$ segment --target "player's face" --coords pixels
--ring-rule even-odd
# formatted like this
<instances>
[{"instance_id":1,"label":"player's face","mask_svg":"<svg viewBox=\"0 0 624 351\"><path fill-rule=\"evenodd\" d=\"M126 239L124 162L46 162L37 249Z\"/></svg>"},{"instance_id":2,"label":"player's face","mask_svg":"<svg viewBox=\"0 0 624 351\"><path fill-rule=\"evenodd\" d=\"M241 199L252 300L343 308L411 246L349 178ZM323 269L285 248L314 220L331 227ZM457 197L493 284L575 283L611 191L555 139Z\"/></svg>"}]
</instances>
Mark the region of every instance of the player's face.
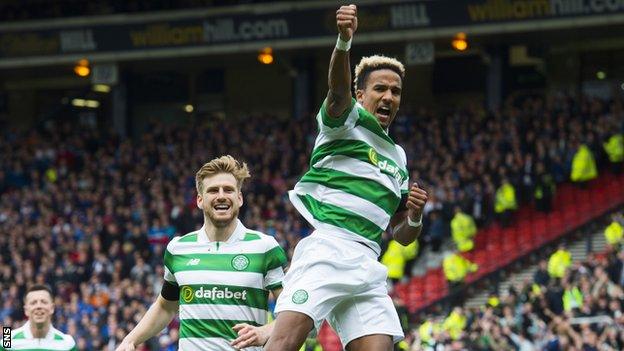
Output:
<instances>
[{"instance_id":1,"label":"player's face","mask_svg":"<svg viewBox=\"0 0 624 351\"><path fill-rule=\"evenodd\" d=\"M38 290L36 291L32 291L26 295L24 308L25 314L32 323L50 323L54 310L52 298L48 292L44 290Z\"/></svg>"},{"instance_id":2,"label":"player's face","mask_svg":"<svg viewBox=\"0 0 624 351\"><path fill-rule=\"evenodd\" d=\"M364 90L357 90L356 95L358 102L369 112L377 118L380 124L384 129L388 128L394 119L399 108L401 98L402 84L400 76L395 72L389 69L373 70L368 76Z\"/></svg>"},{"instance_id":3,"label":"player's face","mask_svg":"<svg viewBox=\"0 0 624 351\"><path fill-rule=\"evenodd\" d=\"M235 177L229 173L219 173L203 179L203 193L198 195L197 202L197 206L202 209L206 217L212 222L215 227L227 227L231 222L237 218L239 210L243 203L242 193L239 189Z\"/></svg>"}]
</instances>

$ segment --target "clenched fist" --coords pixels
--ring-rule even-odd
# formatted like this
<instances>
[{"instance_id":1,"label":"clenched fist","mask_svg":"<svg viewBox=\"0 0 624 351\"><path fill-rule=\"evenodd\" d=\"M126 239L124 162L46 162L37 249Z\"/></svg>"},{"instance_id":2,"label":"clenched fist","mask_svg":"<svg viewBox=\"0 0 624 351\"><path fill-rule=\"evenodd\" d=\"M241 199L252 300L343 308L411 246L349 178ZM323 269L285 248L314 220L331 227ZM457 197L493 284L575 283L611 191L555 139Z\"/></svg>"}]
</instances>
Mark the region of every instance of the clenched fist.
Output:
<instances>
[{"instance_id":1,"label":"clenched fist","mask_svg":"<svg viewBox=\"0 0 624 351\"><path fill-rule=\"evenodd\" d=\"M358 22L357 21L357 9L356 5L352 4L347 6L342 6L337 10L336 14L336 18L337 26L340 36L343 41L349 41L357 29Z\"/></svg>"},{"instance_id":2,"label":"clenched fist","mask_svg":"<svg viewBox=\"0 0 624 351\"><path fill-rule=\"evenodd\" d=\"M409 218L413 221L417 221L421 216L423 212L424 207L428 199L428 195L426 191L419 187L417 183L414 183L411 188L410 188L406 205L408 209L408 214Z\"/></svg>"}]
</instances>

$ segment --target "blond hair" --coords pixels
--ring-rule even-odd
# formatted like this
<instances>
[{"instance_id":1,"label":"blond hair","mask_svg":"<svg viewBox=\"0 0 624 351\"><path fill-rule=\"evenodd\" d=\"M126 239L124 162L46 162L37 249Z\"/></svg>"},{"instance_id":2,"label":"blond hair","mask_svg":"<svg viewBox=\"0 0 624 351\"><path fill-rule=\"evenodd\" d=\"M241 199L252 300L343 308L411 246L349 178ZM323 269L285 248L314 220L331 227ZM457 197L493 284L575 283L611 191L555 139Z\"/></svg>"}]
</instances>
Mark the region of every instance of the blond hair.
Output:
<instances>
[{"instance_id":1,"label":"blond hair","mask_svg":"<svg viewBox=\"0 0 624 351\"><path fill-rule=\"evenodd\" d=\"M199 194L203 193L203 180L208 177L221 173L228 173L233 175L237 182L238 189L241 189L245 179L250 178L250 173L246 163L238 161L228 154L214 159L204 164L196 174L196 187Z\"/></svg>"},{"instance_id":2,"label":"blond hair","mask_svg":"<svg viewBox=\"0 0 624 351\"><path fill-rule=\"evenodd\" d=\"M354 86L355 90L360 90L364 89L368 75L374 71L384 69L390 69L399 75L402 81L404 79L405 73L405 69L403 64L395 58L379 55L374 55L367 57L363 57L355 68Z\"/></svg>"}]
</instances>

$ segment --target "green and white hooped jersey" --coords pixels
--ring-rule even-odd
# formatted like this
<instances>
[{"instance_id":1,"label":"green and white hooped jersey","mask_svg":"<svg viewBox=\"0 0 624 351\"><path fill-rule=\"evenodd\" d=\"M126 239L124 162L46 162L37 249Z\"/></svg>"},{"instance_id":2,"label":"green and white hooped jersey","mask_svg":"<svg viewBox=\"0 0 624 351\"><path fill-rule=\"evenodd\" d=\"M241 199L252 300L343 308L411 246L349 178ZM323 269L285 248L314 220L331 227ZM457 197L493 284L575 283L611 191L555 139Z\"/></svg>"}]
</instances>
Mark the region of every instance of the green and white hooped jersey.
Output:
<instances>
[{"instance_id":1,"label":"green and white hooped jersey","mask_svg":"<svg viewBox=\"0 0 624 351\"><path fill-rule=\"evenodd\" d=\"M12 331L11 336L11 348L5 349L0 345L0 350L19 350L56 351L77 351L76 344L73 338L69 335L65 334L51 326L49 331L44 338L34 338L30 328L30 322L26 322L23 326Z\"/></svg>"},{"instance_id":2,"label":"green and white hooped jersey","mask_svg":"<svg viewBox=\"0 0 624 351\"><path fill-rule=\"evenodd\" d=\"M283 268L287 262L286 254L273 237L246 228L239 220L234 232L226 242L209 242L203 227L198 231L173 239L168 245L164 256L165 270L164 279L173 284L179 286L180 293L179 304L180 335L179 346L180 350L233 350L228 343L237 337L237 333L231 329L235 324L244 323L259 326L267 323L269 291L281 287L284 274Z\"/></svg>"},{"instance_id":3,"label":"green and white hooped jersey","mask_svg":"<svg viewBox=\"0 0 624 351\"><path fill-rule=\"evenodd\" d=\"M325 101L317 117L319 132L311 155L310 168L289 193L290 200L300 213L318 230L351 240L363 242L374 249L379 256L381 235L388 225L391 217L399 206L402 195L408 193L408 176L406 155L404 150L391 139L375 117L352 98L351 108L338 118L332 118L327 113Z\"/></svg>"}]
</instances>

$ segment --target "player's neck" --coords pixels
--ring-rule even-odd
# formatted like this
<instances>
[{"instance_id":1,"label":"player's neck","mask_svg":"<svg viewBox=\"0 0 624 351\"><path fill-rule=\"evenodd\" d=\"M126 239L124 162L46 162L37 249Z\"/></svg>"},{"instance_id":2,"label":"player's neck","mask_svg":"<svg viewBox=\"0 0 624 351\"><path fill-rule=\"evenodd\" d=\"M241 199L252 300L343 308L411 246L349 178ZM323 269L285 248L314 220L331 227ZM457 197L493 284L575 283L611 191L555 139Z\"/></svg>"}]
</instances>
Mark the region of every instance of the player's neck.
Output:
<instances>
[{"instance_id":1,"label":"player's neck","mask_svg":"<svg viewBox=\"0 0 624 351\"><path fill-rule=\"evenodd\" d=\"M30 325L30 330L33 336L33 338L37 338L40 339L45 338L49 331L51 326L49 323L35 323L31 322Z\"/></svg>"},{"instance_id":2,"label":"player's neck","mask_svg":"<svg viewBox=\"0 0 624 351\"><path fill-rule=\"evenodd\" d=\"M227 226L223 227L218 227L214 225L211 221L205 219L205 234L210 242L215 241L224 242L228 240L231 236L237 227L238 221L235 219L230 222Z\"/></svg>"}]
</instances>

